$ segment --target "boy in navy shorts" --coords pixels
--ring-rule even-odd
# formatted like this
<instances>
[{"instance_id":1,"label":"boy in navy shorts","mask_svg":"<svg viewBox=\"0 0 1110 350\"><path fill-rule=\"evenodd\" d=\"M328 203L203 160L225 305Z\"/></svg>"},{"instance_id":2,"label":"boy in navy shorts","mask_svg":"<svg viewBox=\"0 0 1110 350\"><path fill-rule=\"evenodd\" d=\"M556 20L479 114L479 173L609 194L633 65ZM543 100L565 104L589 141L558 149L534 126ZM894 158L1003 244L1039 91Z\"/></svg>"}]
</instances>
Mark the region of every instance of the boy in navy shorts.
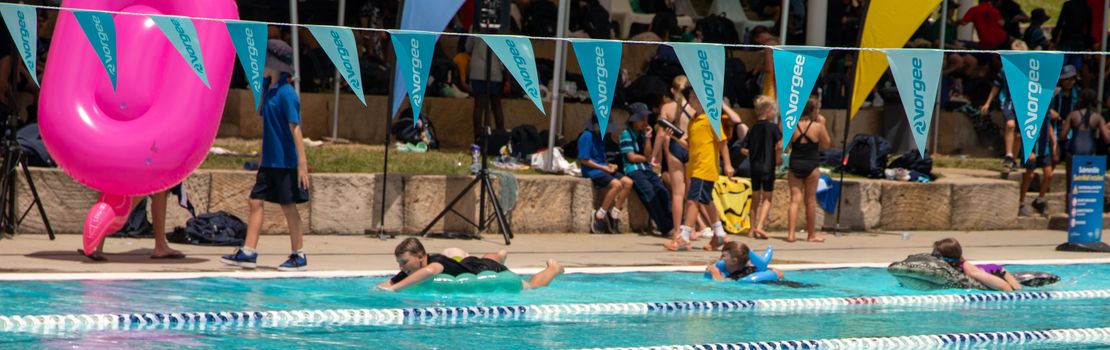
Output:
<instances>
[{"instance_id":1,"label":"boy in navy shorts","mask_svg":"<svg viewBox=\"0 0 1110 350\"><path fill-rule=\"evenodd\" d=\"M258 255L256 249L263 220L263 201L280 204L287 221L292 248L292 252L286 261L277 268L282 271L307 271L307 260L303 251L303 239L301 219L296 205L308 201L309 178L301 128L299 99L291 83L293 71L290 65L293 52L289 45L279 40L269 40L268 45L264 84L265 88L261 109L263 128L262 158L254 186L249 196L250 212L245 244L231 255L223 256L221 260L225 264L255 269Z\"/></svg>"},{"instance_id":2,"label":"boy in navy shorts","mask_svg":"<svg viewBox=\"0 0 1110 350\"><path fill-rule=\"evenodd\" d=\"M723 165L724 175L729 178L734 174L727 147L727 136L723 133L717 134L712 128L704 107L696 97L693 89L687 86L682 92L696 112L688 125L689 161L687 169L688 187L684 221L677 235L673 236L671 241L664 244L665 248L673 251L690 249L692 227L696 221L699 212L706 212L714 232L711 242L702 249L713 251L719 250L726 241L725 233L712 197L715 184L720 174L719 167Z\"/></svg>"},{"instance_id":3,"label":"boy in navy shorts","mask_svg":"<svg viewBox=\"0 0 1110 350\"><path fill-rule=\"evenodd\" d=\"M633 186L633 180L627 177L619 171L617 165L607 163L603 138L596 118L590 118L586 129L579 137L577 142L579 162L583 176L591 179L595 189L605 189L606 192L600 207L595 211L591 224L591 233L619 233L619 222L621 209Z\"/></svg>"}]
</instances>

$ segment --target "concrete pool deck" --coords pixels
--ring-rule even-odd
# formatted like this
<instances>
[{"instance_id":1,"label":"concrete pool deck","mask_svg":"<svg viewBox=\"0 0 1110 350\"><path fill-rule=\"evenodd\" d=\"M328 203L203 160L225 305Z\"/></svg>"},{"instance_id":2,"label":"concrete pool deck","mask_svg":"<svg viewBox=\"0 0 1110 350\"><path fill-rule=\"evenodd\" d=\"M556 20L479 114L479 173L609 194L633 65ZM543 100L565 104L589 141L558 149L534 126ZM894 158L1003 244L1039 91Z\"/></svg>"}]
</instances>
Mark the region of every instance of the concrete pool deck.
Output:
<instances>
[{"instance_id":1,"label":"concrete pool deck","mask_svg":"<svg viewBox=\"0 0 1110 350\"><path fill-rule=\"evenodd\" d=\"M1110 253L1055 252L1055 246L1066 241L1066 233L1059 231L999 231L953 232L920 231L911 233L906 241L897 233L853 233L840 237L829 235L826 243L784 242L784 233L773 233L771 240L756 240L735 236L730 237L762 251L769 243L775 247L775 264L834 264L887 263L902 259L911 254L930 251L932 242L945 237L954 237L960 240L968 258L981 261L1016 260L1110 260ZM661 248L664 239L634 234L610 235L565 234L518 234L510 246L505 246L500 235L486 234L482 240L423 238L427 250L435 252L447 247L461 247L474 255L505 248L510 252L507 266L517 269L542 267L547 258L557 258L568 268L632 266L704 266L720 254L704 251L670 252ZM109 238L105 247L107 262L93 262L76 253L82 242L80 235L59 235L55 241L50 241L45 234L20 234L11 239L0 239L0 257L4 262L0 275L11 277L29 273L61 273L238 272L238 268L225 266L219 262L220 256L231 252L234 248L172 244L173 248L183 251L189 257L179 260L153 260L149 258L153 239ZM373 236L306 236L305 246L311 272L397 270L392 250L406 235L383 241ZM288 255L288 237L284 235L263 235L260 242L259 272L276 272L276 268ZM703 239L694 243L699 247L708 241Z\"/></svg>"}]
</instances>

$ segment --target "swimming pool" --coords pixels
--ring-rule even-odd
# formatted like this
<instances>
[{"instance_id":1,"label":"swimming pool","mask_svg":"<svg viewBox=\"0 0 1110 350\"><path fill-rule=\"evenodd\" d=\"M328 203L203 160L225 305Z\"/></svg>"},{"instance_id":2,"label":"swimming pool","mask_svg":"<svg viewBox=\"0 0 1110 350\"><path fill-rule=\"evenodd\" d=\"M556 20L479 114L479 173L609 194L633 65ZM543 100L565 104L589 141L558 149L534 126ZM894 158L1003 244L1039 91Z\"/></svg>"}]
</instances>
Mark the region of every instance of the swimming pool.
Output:
<instances>
[{"instance_id":1,"label":"swimming pool","mask_svg":"<svg viewBox=\"0 0 1110 350\"><path fill-rule=\"evenodd\" d=\"M17 281L0 283L0 348L99 346L149 348L175 348L195 346L247 347L434 348L574 348L659 346L778 341L886 337L888 344L920 344L928 340L903 337L926 335L948 335L933 340L964 346L970 343L1006 345L989 339L1009 337L1010 342L1033 341L1021 348L1102 348L1110 346L1110 264L1012 266L1011 270L1040 270L1061 275L1060 283L1015 294L957 290L918 291L901 288L883 269L865 268L789 271L786 279L814 286L810 288L708 282L699 273L651 272L605 274L570 274L560 277L551 288L515 294L465 295L429 295L382 293L371 289L385 277L256 279L208 278L173 280L75 281ZM774 343L805 348L830 347L816 343ZM16 315L71 315L57 318L36 317L15 319ZM952 334L996 332L972 337ZM122 316L112 320L90 314ZM1085 340L1062 346L1058 341Z\"/></svg>"}]
</instances>

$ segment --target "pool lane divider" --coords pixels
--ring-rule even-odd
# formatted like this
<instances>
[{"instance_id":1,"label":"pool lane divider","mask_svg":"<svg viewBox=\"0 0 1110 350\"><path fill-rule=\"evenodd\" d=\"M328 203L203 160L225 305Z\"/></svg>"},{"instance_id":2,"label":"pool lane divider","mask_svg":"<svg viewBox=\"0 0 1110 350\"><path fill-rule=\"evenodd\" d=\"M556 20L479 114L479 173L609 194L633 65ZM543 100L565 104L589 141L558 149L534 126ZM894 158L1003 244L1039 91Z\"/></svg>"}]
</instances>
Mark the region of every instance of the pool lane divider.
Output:
<instances>
[{"instance_id":1,"label":"pool lane divider","mask_svg":"<svg viewBox=\"0 0 1110 350\"><path fill-rule=\"evenodd\" d=\"M1028 291L1024 292L854 297L763 299L724 301L689 301L530 305L402 308L300 310L217 312L181 312L0 316L0 331L5 332L98 329L137 329L170 328L192 325L223 325L241 327L279 327L308 324L354 325L396 325L412 323L495 320L548 319L561 316L590 315L606 315L696 312L700 313L807 311L817 311L856 306L930 306L1016 302L1042 300L1110 299L1110 289L1071 291Z\"/></svg>"},{"instance_id":2,"label":"pool lane divider","mask_svg":"<svg viewBox=\"0 0 1110 350\"><path fill-rule=\"evenodd\" d=\"M1106 345L1110 340L1110 327L1097 328L1058 329L1027 331L1010 331L992 332L880 337L844 338L812 340L750 342L703 344L699 345L673 345L641 347L596 348L607 350L639 350L656 349L679 350L800 350L833 349L901 349L905 348L924 349L944 349L1023 344L1091 344Z\"/></svg>"}]
</instances>

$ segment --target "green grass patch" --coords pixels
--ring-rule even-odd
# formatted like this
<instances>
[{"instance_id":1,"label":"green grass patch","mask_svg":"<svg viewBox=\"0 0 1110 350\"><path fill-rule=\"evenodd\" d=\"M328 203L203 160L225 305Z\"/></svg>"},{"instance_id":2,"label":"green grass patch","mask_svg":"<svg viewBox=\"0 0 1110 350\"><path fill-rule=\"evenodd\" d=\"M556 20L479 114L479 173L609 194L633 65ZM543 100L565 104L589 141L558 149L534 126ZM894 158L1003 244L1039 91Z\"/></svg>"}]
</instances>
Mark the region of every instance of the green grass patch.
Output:
<instances>
[{"instance_id":1,"label":"green grass patch","mask_svg":"<svg viewBox=\"0 0 1110 350\"><path fill-rule=\"evenodd\" d=\"M975 169L997 171L1002 171L1006 169L1003 166L1000 158L980 158L960 156L942 155L933 155L934 168L948 168Z\"/></svg>"}]
</instances>

